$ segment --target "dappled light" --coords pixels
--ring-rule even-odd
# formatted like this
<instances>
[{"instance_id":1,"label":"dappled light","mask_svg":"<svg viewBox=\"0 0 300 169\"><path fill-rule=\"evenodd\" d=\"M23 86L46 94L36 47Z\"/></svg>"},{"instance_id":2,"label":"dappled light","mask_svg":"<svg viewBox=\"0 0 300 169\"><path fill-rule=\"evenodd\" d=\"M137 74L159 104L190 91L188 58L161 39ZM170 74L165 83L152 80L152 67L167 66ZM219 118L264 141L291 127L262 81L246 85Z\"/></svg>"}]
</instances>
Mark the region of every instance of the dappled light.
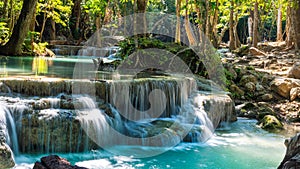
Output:
<instances>
[{"instance_id":1,"label":"dappled light","mask_svg":"<svg viewBox=\"0 0 300 169\"><path fill-rule=\"evenodd\" d=\"M215 0L131 0L1 0L0 8L0 168L31 169L76 168L74 169L151 168L163 169L168 168L219 168L264 169L277 168L291 169L300 167L300 126L300 0L241 1Z\"/></svg>"}]
</instances>

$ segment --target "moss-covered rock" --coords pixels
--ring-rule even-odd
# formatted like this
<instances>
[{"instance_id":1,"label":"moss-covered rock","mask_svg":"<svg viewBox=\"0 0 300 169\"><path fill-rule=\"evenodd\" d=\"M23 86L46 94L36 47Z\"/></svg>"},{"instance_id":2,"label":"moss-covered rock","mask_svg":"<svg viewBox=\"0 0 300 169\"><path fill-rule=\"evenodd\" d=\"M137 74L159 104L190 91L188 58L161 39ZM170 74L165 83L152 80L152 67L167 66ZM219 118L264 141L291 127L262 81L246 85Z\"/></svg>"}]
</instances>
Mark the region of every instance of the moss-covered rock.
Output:
<instances>
[{"instance_id":1,"label":"moss-covered rock","mask_svg":"<svg viewBox=\"0 0 300 169\"><path fill-rule=\"evenodd\" d=\"M254 103L249 102L236 106L236 111L238 116L242 117L253 118L251 119L256 119L259 121L263 119L266 115L270 115L275 116L275 112L274 111L269 104L268 104L264 102Z\"/></svg>"},{"instance_id":2,"label":"moss-covered rock","mask_svg":"<svg viewBox=\"0 0 300 169\"><path fill-rule=\"evenodd\" d=\"M283 125L275 116L271 115L265 115L263 119L259 122L259 126L264 129L269 130L279 130L283 129Z\"/></svg>"},{"instance_id":3,"label":"moss-covered rock","mask_svg":"<svg viewBox=\"0 0 300 169\"><path fill-rule=\"evenodd\" d=\"M255 84L257 83L257 77L253 76L255 75L249 74L251 75L243 75L240 81L240 83L243 87L244 86L248 83L251 82Z\"/></svg>"}]
</instances>

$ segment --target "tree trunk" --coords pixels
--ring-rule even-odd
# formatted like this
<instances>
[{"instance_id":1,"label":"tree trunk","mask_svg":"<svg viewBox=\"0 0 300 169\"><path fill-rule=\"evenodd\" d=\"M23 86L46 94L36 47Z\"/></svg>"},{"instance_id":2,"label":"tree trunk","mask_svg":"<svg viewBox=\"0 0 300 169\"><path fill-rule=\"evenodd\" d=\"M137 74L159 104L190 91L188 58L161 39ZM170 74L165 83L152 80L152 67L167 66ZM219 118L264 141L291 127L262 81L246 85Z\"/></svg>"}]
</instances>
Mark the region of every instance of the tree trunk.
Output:
<instances>
[{"instance_id":1,"label":"tree trunk","mask_svg":"<svg viewBox=\"0 0 300 169\"><path fill-rule=\"evenodd\" d=\"M81 4L82 0L73 0L74 5L72 9L72 12L70 22L70 27L72 31L72 36L76 39L78 40L79 39L83 36L81 35L80 34L80 29L81 13ZM83 33L82 31L81 33Z\"/></svg>"},{"instance_id":2,"label":"tree trunk","mask_svg":"<svg viewBox=\"0 0 300 169\"><path fill-rule=\"evenodd\" d=\"M144 35L145 36L146 36L147 30L147 25L146 16L145 14L148 1L149 0L137 0L137 9L138 17L137 22L140 26L139 27L140 30L138 31L139 33Z\"/></svg>"},{"instance_id":3,"label":"tree trunk","mask_svg":"<svg viewBox=\"0 0 300 169\"><path fill-rule=\"evenodd\" d=\"M285 27L286 35L286 47L288 48L292 47L293 40L292 23L291 25L292 21L292 17L291 4L291 0L289 0L288 3L286 15L287 16L286 23L286 29Z\"/></svg>"},{"instance_id":4,"label":"tree trunk","mask_svg":"<svg viewBox=\"0 0 300 169\"><path fill-rule=\"evenodd\" d=\"M26 37L29 30L30 24L31 24L35 9L36 8L37 0L24 0L21 12L16 25L13 30L12 34L9 40L4 46L0 47L0 53L6 55L21 55L22 53L22 45Z\"/></svg>"},{"instance_id":5,"label":"tree trunk","mask_svg":"<svg viewBox=\"0 0 300 169\"><path fill-rule=\"evenodd\" d=\"M209 37L210 40L211 38L211 27L210 16L211 18L210 11L211 7L210 6L210 1L208 0L206 0L206 16L205 33L207 37Z\"/></svg>"},{"instance_id":6,"label":"tree trunk","mask_svg":"<svg viewBox=\"0 0 300 169\"><path fill-rule=\"evenodd\" d=\"M111 8L110 9L110 5L111 7L110 2L111 4L110 0L108 0L107 5L105 9L104 20L103 18L104 25L110 22L111 21L112 13L113 12Z\"/></svg>"},{"instance_id":7,"label":"tree trunk","mask_svg":"<svg viewBox=\"0 0 300 169\"><path fill-rule=\"evenodd\" d=\"M40 40L41 42L43 38L43 34L44 32L47 19L47 18L46 14L47 15L44 11L43 16L43 20L42 27L40 33Z\"/></svg>"},{"instance_id":8,"label":"tree trunk","mask_svg":"<svg viewBox=\"0 0 300 169\"><path fill-rule=\"evenodd\" d=\"M196 41L191 27L189 19L188 8L188 0L186 0L186 5L187 3L185 14L186 15L185 18L185 28L187 35L190 47L191 46L192 46L196 45Z\"/></svg>"},{"instance_id":9,"label":"tree trunk","mask_svg":"<svg viewBox=\"0 0 300 169\"><path fill-rule=\"evenodd\" d=\"M176 13L177 19L176 28L175 41L176 43L180 43L181 41L181 28L180 30L181 26L180 18L181 4L181 0L177 0L176 3Z\"/></svg>"},{"instance_id":10,"label":"tree trunk","mask_svg":"<svg viewBox=\"0 0 300 169\"><path fill-rule=\"evenodd\" d=\"M214 10L215 10L214 13L214 15L211 28L212 29L212 33L211 42L212 42L213 46L217 48L219 46L218 41L218 30L217 26L219 18L219 2L220 1L216 0L216 6Z\"/></svg>"},{"instance_id":11,"label":"tree trunk","mask_svg":"<svg viewBox=\"0 0 300 169\"><path fill-rule=\"evenodd\" d=\"M196 5L195 10L197 14L198 26L197 24L198 28L199 36L199 40L200 44L202 41L202 33L203 35L202 28L203 26L202 21L202 17L200 9L200 6L197 2Z\"/></svg>"},{"instance_id":12,"label":"tree trunk","mask_svg":"<svg viewBox=\"0 0 300 169\"><path fill-rule=\"evenodd\" d=\"M96 29L96 41L94 41L95 45L94 43L93 46L100 47L104 46L102 45L101 32L102 25L101 22L102 24L101 16L97 16L95 21Z\"/></svg>"},{"instance_id":13,"label":"tree trunk","mask_svg":"<svg viewBox=\"0 0 300 169\"><path fill-rule=\"evenodd\" d=\"M235 42L234 35L234 25L233 21L234 15L233 17L234 13L234 4L233 0L231 0L230 14L229 25L229 49L232 50L230 51L235 50L235 44L234 40Z\"/></svg>"},{"instance_id":14,"label":"tree trunk","mask_svg":"<svg viewBox=\"0 0 300 169\"><path fill-rule=\"evenodd\" d=\"M52 18L50 22L51 22L50 36L50 40L55 40L56 38L56 24L54 20Z\"/></svg>"},{"instance_id":15,"label":"tree trunk","mask_svg":"<svg viewBox=\"0 0 300 169\"><path fill-rule=\"evenodd\" d=\"M252 44L253 38L253 11L250 11L250 13L248 19L248 35L247 42L248 44Z\"/></svg>"},{"instance_id":16,"label":"tree trunk","mask_svg":"<svg viewBox=\"0 0 300 169\"><path fill-rule=\"evenodd\" d=\"M259 22L258 15L258 2L256 1L254 5L254 15L253 30L253 47L257 47L258 41L258 20Z\"/></svg>"},{"instance_id":17,"label":"tree trunk","mask_svg":"<svg viewBox=\"0 0 300 169\"><path fill-rule=\"evenodd\" d=\"M241 42L240 42L237 29L238 23L238 14L236 14L235 17L235 19L233 31L235 40L234 39L235 44L235 48L239 48L241 46Z\"/></svg>"},{"instance_id":18,"label":"tree trunk","mask_svg":"<svg viewBox=\"0 0 300 169\"><path fill-rule=\"evenodd\" d=\"M279 42L283 40L282 37L282 5L280 1L278 1L279 5L280 5L278 9L277 22L277 41Z\"/></svg>"},{"instance_id":19,"label":"tree trunk","mask_svg":"<svg viewBox=\"0 0 300 169\"><path fill-rule=\"evenodd\" d=\"M226 32L229 28L228 25L228 23L226 23L226 24L221 31L221 32L218 38L218 44L221 44L222 42L222 40Z\"/></svg>"},{"instance_id":20,"label":"tree trunk","mask_svg":"<svg viewBox=\"0 0 300 169\"><path fill-rule=\"evenodd\" d=\"M295 38L295 46L296 50L299 50L300 48L300 0L297 0L297 4L296 2L297 6L293 9L295 10L295 14L294 17L295 19L293 23L294 23L295 36L294 40Z\"/></svg>"}]
</instances>

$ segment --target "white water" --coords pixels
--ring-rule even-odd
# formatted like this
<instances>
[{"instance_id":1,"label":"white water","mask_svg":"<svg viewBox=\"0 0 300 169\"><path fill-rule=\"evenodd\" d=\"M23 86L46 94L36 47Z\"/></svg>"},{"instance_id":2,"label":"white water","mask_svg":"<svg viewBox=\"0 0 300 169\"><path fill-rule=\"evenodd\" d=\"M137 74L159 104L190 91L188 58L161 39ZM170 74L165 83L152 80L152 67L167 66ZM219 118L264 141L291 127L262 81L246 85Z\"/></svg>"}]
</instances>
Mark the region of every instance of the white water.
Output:
<instances>
[{"instance_id":1,"label":"white water","mask_svg":"<svg viewBox=\"0 0 300 169\"><path fill-rule=\"evenodd\" d=\"M4 105L0 103L0 129L2 129L2 132L3 130L6 137L6 141L9 146L10 146L13 151L14 155L19 155L18 139L17 137L16 126L12 116L10 112L5 105Z\"/></svg>"}]
</instances>

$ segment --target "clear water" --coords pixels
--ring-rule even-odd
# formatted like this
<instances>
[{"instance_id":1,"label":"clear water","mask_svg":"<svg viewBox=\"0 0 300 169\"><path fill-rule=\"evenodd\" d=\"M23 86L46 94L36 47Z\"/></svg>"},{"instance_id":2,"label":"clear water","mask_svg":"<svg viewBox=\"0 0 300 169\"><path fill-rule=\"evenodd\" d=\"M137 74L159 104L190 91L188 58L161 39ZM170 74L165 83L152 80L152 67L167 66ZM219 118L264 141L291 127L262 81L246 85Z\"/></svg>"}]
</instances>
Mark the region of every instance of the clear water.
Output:
<instances>
[{"instance_id":1,"label":"clear water","mask_svg":"<svg viewBox=\"0 0 300 169\"><path fill-rule=\"evenodd\" d=\"M170 149L166 149L166 152L157 156L139 159L134 157L135 152L146 149L149 153L153 151L161 150L161 147L148 147L126 146L116 146L115 149L123 152L121 153L127 152L129 156L124 156L114 155L100 150L96 150L84 153L74 154L57 154L67 159L73 164L84 167L97 169L100 168L106 169L113 168L122 168L159 169L170 168L187 169L204 168L215 169L219 168L224 169L266 169L277 168L277 167L283 158L285 153L284 137L279 135L269 133L261 129L256 126L256 121L247 119L240 118L238 121L231 124L225 125L217 130L214 137L205 143L182 143ZM34 164L44 154L32 155L23 154L16 157L17 166L14 168L32 168Z\"/></svg>"},{"instance_id":2,"label":"clear water","mask_svg":"<svg viewBox=\"0 0 300 169\"><path fill-rule=\"evenodd\" d=\"M86 64L87 67L94 66L91 57L86 57L80 56L80 58L77 56L69 56L67 57L59 56L55 58L43 57L0 57L0 77L21 76L43 76L52 77L69 78L73 78L74 67L77 63Z\"/></svg>"}]
</instances>

